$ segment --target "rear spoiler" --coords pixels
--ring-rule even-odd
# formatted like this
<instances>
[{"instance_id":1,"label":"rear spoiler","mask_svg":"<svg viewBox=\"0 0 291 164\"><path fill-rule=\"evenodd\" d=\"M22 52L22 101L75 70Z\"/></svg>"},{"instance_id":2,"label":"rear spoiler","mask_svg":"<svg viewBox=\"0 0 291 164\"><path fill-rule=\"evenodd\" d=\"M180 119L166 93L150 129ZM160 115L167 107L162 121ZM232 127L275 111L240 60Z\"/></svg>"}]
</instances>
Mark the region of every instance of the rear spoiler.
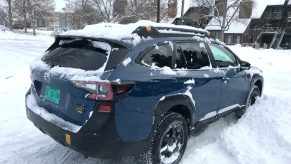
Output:
<instances>
[{"instance_id":1,"label":"rear spoiler","mask_svg":"<svg viewBox=\"0 0 291 164\"><path fill-rule=\"evenodd\" d=\"M133 47L133 45L126 43L121 40L117 40L106 38L101 38L89 37L77 36L61 35L55 35L55 40L54 42L46 51L52 50L53 48L58 46L60 40L71 39L87 39L91 40L104 42L109 43L112 47L117 48L121 48L132 49ZM134 38L132 38L124 38L124 40L130 40Z\"/></svg>"}]
</instances>

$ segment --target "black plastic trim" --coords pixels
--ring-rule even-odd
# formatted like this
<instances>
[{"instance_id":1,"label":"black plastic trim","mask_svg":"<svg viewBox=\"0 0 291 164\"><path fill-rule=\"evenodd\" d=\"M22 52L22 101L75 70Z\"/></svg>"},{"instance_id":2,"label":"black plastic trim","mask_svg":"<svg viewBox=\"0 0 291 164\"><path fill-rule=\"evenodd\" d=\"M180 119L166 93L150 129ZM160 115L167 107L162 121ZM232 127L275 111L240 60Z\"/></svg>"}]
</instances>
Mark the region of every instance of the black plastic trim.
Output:
<instances>
[{"instance_id":1,"label":"black plastic trim","mask_svg":"<svg viewBox=\"0 0 291 164\"><path fill-rule=\"evenodd\" d=\"M174 94L176 95L171 95L165 96L165 99L161 101L159 101L155 108L154 115L154 126L153 124L149 137L150 140L152 138L153 132L157 125L161 120L163 116L169 112L172 108L176 106L181 105L186 106L184 107L188 108L183 110L187 110L188 113L190 113L190 119L188 123L189 123L189 129L191 129L193 125L193 117L195 114L195 106L192 102L189 97L183 94Z\"/></svg>"}]
</instances>

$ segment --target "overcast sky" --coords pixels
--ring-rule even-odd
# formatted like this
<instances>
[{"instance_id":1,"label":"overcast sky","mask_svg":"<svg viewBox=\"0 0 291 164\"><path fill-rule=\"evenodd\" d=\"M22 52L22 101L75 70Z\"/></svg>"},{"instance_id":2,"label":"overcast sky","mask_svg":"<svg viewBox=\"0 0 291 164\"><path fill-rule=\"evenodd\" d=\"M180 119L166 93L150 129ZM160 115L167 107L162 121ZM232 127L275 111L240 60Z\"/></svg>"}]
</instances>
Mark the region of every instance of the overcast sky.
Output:
<instances>
[{"instance_id":1,"label":"overcast sky","mask_svg":"<svg viewBox=\"0 0 291 164\"><path fill-rule=\"evenodd\" d=\"M65 7L65 1L63 0L55 0L55 11L58 11L59 12L63 10L61 9Z\"/></svg>"}]
</instances>

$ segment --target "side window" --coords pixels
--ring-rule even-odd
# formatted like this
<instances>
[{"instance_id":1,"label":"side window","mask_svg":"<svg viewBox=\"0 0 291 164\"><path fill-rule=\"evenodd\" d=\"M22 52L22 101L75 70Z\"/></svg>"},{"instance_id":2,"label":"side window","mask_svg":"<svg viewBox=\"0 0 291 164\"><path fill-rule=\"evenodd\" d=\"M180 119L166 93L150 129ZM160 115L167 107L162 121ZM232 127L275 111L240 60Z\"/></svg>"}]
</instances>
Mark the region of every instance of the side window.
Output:
<instances>
[{"instance_id":1,"label":"side window","mask_svg":"<svg viewBox=\"0 0 291 164\"><path fill-rule=\"evenodd\" d=\"M193 42L191 43L178 43L177 46L177 57L176 61L175 68L197 69L201 69L199 68L210 66L209 58L204 43L197 43Z\"/></svg>"},{"instance_id":2,"label":"side window","mask_svg":"<svg viewBox=\"0 0 291 164\"><path fill-rule=\"evenodd\" d=\"M237 65L236 59L234 55L225 48L223 46L215 44L211 44L209 45L213 55L216 63L218 67L222 67L235 66Z\"/></svg>"},{"instance_id":3,"label":"side window","mask_svg":"<svg viewBox=\"0 0 291 164\"><path fill-rule=\"evenodd\" d=\"M170 67L171 69L172 63L173 51L171 46L168 44L164 44L162 45L157 45L146 53L142 59L142 61L141 59L142 64L149 66L153 66L152 65L160 67Z\"/></svg>"}]
</instances>

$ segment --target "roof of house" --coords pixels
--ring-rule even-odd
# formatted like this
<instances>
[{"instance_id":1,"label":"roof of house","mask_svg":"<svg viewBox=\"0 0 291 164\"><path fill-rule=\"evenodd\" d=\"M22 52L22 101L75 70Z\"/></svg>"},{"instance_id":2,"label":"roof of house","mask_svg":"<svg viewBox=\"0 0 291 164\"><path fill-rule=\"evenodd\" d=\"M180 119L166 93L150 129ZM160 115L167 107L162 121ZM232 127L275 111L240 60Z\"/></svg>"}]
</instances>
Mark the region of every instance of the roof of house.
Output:
<instances>
[{"instance_id":1,"label":"roof of house","mask_svg":"<svg viewBox=\"0 0 291 164\"><path fill-rule=\"evenodd\" d=\"M231 23L229 27L225 32L226 33L244 33L248 26L251 20L252 19L239 19L235 20ZM208 30L219 30L221 29L219 25L219 19L223 19L220 17L213 17L208 24L205 29Z\"/></svg>"},{"instance_id":2,"label":"roof of house","mask_svg":"<svg viewBox=\"0 0 291 164\"><path fill-rule=\"evenodd\" d=\"M268 5L283 5L285 1L286 0L254 0L255 3L254 3L253 7L252 18L260 18L263 13L265 9ZM198 1L190 0L184 0L184 14L192 7L197 7L200 5L196 2ZM177 13L176 18L180 18L181 14L181 12L182 0L177 0ZM214 0L209 0L210 3L214 3L216 1ZM291 4L291 0L289 0L289 3L287 4Z\"/></svg>"},{"instance_id":3,"label":"roof of house","mask_svg":"<svg viewBox=\"0 0 291 164\"><path fill-rule=\"evenodd\" d=\"M183 14L184 14L192 7L198 7L202 5L199 5L197 1L193 0L184 0L184 9ZM182 1L183 0L177 0L177 13L175 18L179 18L181 17ZM215 2L214 0L210 0L208 1L213 3Z\"/></svg>"},{"instance_id":4,"label":"roof of house","mask_svg":"<svg viewBox=\"0 0 291 164\"><path fill-rule=\"evenodd\" d=\"M284 4L285 0L255 0L255 3L254 4L251 18L260 18L262 15L264 11L268 5L282 5ZM289 3L287 4L291 4L291 1L289 0Z\"/></svg>"},{"instance_id":5,"label":"roof of house","mask_svg":"<svg viewBox=\"0 0 291 164\"><path fill-rule=\"evenodd\" d=\"M253 18L260 18L268 5L283 5L285 1L286 0L254 0L254 3L251 17L250 19L242 19L234 20L231 24L229 28L224 32L226 33L244 33L250 22L252 17ZM222 19L218 17L213 17L208 24L205 29L208 30L220 30L219 19ZM185 0L184 5L184 15L191 7L195 7L199 6L196 1L190 0ZM180 18L181 14L181 10L182 0L178 0L177 13L176 18ZM291 0L289 0L289 3L287 4L291 4ZM216 1L212 0L213 3Z\"/></svg>"}]
</instances>

